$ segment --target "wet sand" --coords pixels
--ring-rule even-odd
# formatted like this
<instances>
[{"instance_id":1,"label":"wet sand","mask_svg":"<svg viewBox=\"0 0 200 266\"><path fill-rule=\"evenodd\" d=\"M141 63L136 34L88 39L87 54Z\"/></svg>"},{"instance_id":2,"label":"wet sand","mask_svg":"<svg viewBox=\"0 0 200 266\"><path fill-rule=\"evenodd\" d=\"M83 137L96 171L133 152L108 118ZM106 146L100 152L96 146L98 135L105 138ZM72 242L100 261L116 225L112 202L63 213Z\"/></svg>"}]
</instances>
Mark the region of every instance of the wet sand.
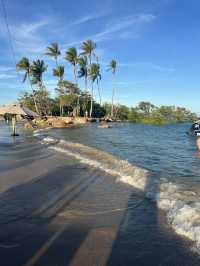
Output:
<instances>
[{"instance_id":1,"label":"wet sand","mask_svg":"<svg viewBox=\"0 0 200 266\"><path fill-rule=\"evenodd\" d=\"M81 164L73 158L67 157L45 147L31 139L29 143L20 143L1 146L0 167L0 257L2 266L35 265L41 266L50 265L79 265L83 266L104 265L119 265L123 266L142 265L200 265L200 258L190 250L191 242L175 234L166 221L165 214L161 211L150 201L145 199L143 194L128 185L117 182L117 178L97 169Z\"/></svg>"}]
</instances>

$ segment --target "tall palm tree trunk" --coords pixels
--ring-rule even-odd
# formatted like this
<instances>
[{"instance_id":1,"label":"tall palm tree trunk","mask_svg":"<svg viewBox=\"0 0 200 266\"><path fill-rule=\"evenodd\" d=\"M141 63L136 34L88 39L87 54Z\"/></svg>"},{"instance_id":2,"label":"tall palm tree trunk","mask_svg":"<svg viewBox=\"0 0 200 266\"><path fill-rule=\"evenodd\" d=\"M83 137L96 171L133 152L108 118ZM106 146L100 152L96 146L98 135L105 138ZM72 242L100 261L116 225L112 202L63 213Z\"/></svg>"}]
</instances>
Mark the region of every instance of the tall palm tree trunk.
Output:
<instances>
[{"instance_id":1,"label":"tall palm tree trunk","mask_svg":"<svg viewBox=\"0 0 200 266\"><path fill-rule=\"evenodd\" d=\"M76 86L78 87L78 83L77 72L77 66L75 63L74 68L74 77ZM80 107L79 104L80 106L79 101L79 94L77 100L76 112L76 116L79 116L80 114L80 109L79 111Z\"/></svg>"},{"instance_id":2,"label":"tall palm tree trunk","mask_svg":"<svg viewBox=\"0 0 200 266\"><path fill-rule=\"evenodd\" d=\"M93 83L92 81L91 88L91 97L90 110L90 117L92 117L93 107Z\"/></svg>"},{"instance_id":3,"label":"tall palm tree trunk","mask_svg":"<svg viewBox=\"0 0 200 266\"><path fill-rule=\"evenodd\" d=\"M115 74L113 74L113 84L112 97L111 113L111 117L113 117L114 111L114 104L115 90Z\"/></svg>"},{"instance_id":4,"label":"tall palm tree trunk","mask_svg":"<svg viewBox=\"0 0 200 266\"><path fill-rule=\"evenodd\" d=\"M91 82L91 95L90 110L89 117L91 118L92 117L93 107L93 82ZM91 69L91 63L92 65L91 56L91 52L89 55L89 69Z\"/></svg>"},{"instance_id":5,"label":"tall palm tree trunk","mask_svg":"<svg viewBox=\"0 0 200 266\"><path fill-rule=\"evenodd\" d=\"M39 104L43 105L44 108L42 108L44 112L45 115L47 115L50 109L47 101L46 96L45 98L43 94L42 96L41 103ZM39 88L41 92L44 91L46 92L46 87L45 89L42 79L39 83Z\"/></svg>"},{"instance_id":6,"label":"tall palm tree trunk","mask_svg":"<svg viewBox=\"0 0 200 266\"><path fill-rule=\"evenodd\" d=\"M99 99L100 106L101 106L102 98L100 88L100 80L97 79L97 85L98 89Z\"/></svg>"},{"instance_id":7,"label":"tall palm tree trunk","mask_svg":"<svg viewBox=\"0 0 200 266\"><path fill-rule=\"evenodd\" d=\"M74 77L75 83L78 87L78 83L77 72L77 67L78 66L74 65Z\"/></svg>"},{"instance_id":8,"label":"tall palm tree trunk","mask_svg":"<svg viewBox=\"0 0 200 266\"><path fill-rule=\"evenodd\" d=\"M58 66L58 61L57 57L55 57L56 65L57 68Z\"/></svg>"},{"instance_id":9,"label":"tall palm tree trunk","mask_svg":"<svg viewBox=\"0 0 200 266\"><path fill-rule=\"evenodd\" d=\"M59 101L60 103L59 102L60 106L59 105L60 108L60 116L64 115L63 114L62 107L62 98L61 100L62 92L62 80L60 77L60 83L59 81L60 87L60 97Z\"/></svg>"},{"instance_id":10,"label":"tall palm tree trunk","mask_svg":"<svg viewBox=\"0 0 200 266\"><path fill-rule=\"evenodd\" d=\"M85 78L85 91L88 91L87 86L88 80L87 79L87 75Z\"/></svg>"},{"instance_id":11,"label":"tall palm tree trunk","mask_svg":"<svg viewBox=\"0 0 200 266\"><path fill-rule=\"evenodd\" d=\"M36 111L36 113L40 114L39 113L38 107L36 102L35 93L33 89L32 83L31 82L29 74L28 77L31 88L33 95L33 99Z\"/></svg>"}]
</instances>

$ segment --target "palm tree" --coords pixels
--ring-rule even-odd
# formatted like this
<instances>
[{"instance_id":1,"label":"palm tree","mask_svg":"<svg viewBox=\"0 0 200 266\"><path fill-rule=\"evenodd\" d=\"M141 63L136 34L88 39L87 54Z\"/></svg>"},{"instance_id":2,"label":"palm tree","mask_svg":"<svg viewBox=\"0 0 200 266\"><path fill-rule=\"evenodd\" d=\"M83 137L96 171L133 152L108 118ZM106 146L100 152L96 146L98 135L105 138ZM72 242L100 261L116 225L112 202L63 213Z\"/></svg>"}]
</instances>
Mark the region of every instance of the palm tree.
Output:
<instances>
[{"instance_id":1,"label":"palm tree","mask_svg":"<svg viewBox=\"0 0 200 266\"><path fill-rule=\"evenodd\" d=\"M97 55L96 57L97 63L99 67L97 75L97 89L98 87L99 100L101 102L99 102L101 106L102 98L102 93L100 87L101 76L100 69L99 59Z\"/></svg>"},{"instance_id":2,"label":"palm tree","mask_svg":"<svg viewBox=\"0 0 200 266\"><path fill-rule=\"evenodd\" d=\"M88 74L88 61L86 56L82 56L84 57L79 57L78 59L79 69L78 74L78 78L83 78L84 76L85 82L85 91L87 91Z\"/></svg>"},{"instance_id":3,"label":"palm tree","mask_svg":"<svg viewBox=\"0 0 200 266\"><path fill-rule=\"evenodd\" d=\"M75 84L67 80L63 80L62 83L64 88L67 95L75 95L74 98L75 100L76 98L76 108L73 108L73 114L77 115L80 114L80 109L79 100L80 94L80 90L77 85L78 84ZM66 98L65 96L64 98Z\"/></svg>"},{"instance_id":4,"label":"palm tree","mask_svg":"<svg viewBox=\"0 0 200 266\"><path fill-rule=\"evenodd\" d=\"M31 74L31 65L29 59L25 57L24 57L17 63L16 67L18 71L23 71L25 72L23 80L24 83L27 79L28 78L31 88L33 95L33 99L36 111L38 114L38 109L36 101L35 93L33 89L32 83L30 78Z\"/></svg>"},{"instance_id":5,"label":"palm tree","mask_svg":"<svg viewBox=\"0 0 200 266\"><path fill-rule=\"evenodd\" d=\"M109 67L108 70L111 70L113 75L113 83L112 98L111 113L111 117L113 117L114 104L115 88L115 76L116 72L117 64L116 60L112 59L114 60L111 60L108 66Z\"/></svg>"},{"instance_id":6,"label":"palm tree","mask_svg":"<svg viewBox=\"0 0 200 266\"><path fill-rule=\"evenodd\" d=\"M61 102L61 97L64 93L63 85L64 73L64 66L58 66L57 68L53 69L53 75L57 77L58 77L59 81L58 79L58 85L59 89L56 90L59 92L60 106L60 116L64 115L63 114Z\"/></svg>"},{"instance_id":7,"label":"palm tree","mask_svg":"<svg viewBox=\"0 0 200 266\"><path fill-rule=\"evenodd\" d=\"M58 68L53 69L53 75L59 78L59 81L62 81L64 78L64 70L65 72L64 66L61 65L57 67Z\"/></svg>"},{"instance_id":8,"label":"palm tree","mask_svg":"<svg viewBox=\"0 0 200 266\"><path fill-rule=\"evenodd\" d=\"M59 47L57 43L51 43L51 45L47 47L47 52L45 54L49 56L54 58L56 60L56 64L58 67L58 63L57 60L59 55L60 57L61 53Z\"/></svg>"},{"instance_id":9,"label":"palm tree","mask_svg":"<svg viewBox=\"0 0 200 266\"><path fill-rule=\"evenodd\" d=\"M34 84L38 84L40 89L44 88L43 87L43 74L47 69L48 66L46 65L45 64L43 60L39 60L39 59L35 61L33 61L32 67L31 65L32 77L33 77L32 82Z\"/></svg>"},{"instance_id":10,"label":"palm tree","mask_svg":"<svg viewBox=\"0 0 200 266\"><path fill-rule=\"evenodd\" d=\"M43 74L47 69L47 64L46 66L43 60L35 60L37 61L33 61L33 63L31 67L32 79L32 84L37 84L39 88L40 92L39 95L41 95L40 104L40 109L44 109L42 108L45 107L45 113L47 113L48 106L47 99L47 93L43 83Z\"/></svg>"},{"instance_id":11,"label":"palm tree","mask_svg":"<svg viewBox=\"0 0 200 266\"><path fill-rule=\"evenodd\" d=\"M95 80L98 80L99 74L99 64L96 63L92 63L90 67L90 73L89 71L91 82L91 97L90 110L90 114L89 112L90 117L92 116L93 106L93 100L94 84Z\"/></svg>"},{"instance_id":12,"label":"palm tree","mask_svg":"<svg viewBox=\"0 0 200 266\"><path fill-rule=\"evenodd\" d=\"M94 50L96 49L96 45L93 41L89 39L90 40L88 40L84 42L83 43L81 46L82 53L80 54L88 56L90 65L91 67L92 61L92 55L94 55Z\"/></svg>"},{"instance_id":13,"label":"palm tree","mask_svg":"<svg viewBox=\"0 0 200 266\"><path fill-rule=\"evenodd\" d=\"M74 47L70 47L66 52L65 58L73 67L74 77L76 86L78 84L77 77L77 70L78 56L77 49Z\"/></svg>"}]
</instances>

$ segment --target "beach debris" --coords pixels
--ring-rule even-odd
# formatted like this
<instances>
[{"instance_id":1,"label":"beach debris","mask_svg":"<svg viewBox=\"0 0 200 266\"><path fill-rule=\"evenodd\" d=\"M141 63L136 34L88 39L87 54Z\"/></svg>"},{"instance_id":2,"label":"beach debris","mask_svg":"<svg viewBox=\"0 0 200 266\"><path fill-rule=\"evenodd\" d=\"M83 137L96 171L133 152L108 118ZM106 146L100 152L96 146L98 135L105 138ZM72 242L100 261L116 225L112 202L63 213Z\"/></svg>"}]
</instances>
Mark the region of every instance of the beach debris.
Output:
<instances>
[{"instance_id":1,"label":"beach debris","mask_svg":"<svg viewBox=\"0 0 200 266\"><path fill-rule=\"evenodd\" d=\"M112 126L107 124L102 124L98 125L98 128L112 128Z\"/></svg>"}]
</instances>

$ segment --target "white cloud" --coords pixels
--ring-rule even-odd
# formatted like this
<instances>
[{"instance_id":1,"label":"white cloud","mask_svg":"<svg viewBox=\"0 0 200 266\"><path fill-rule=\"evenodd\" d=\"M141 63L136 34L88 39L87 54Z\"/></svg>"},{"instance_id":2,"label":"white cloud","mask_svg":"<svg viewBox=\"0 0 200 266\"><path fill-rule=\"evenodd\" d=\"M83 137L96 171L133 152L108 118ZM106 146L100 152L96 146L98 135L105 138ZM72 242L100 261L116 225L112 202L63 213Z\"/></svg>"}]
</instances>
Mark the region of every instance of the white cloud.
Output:
<instances>
[{"instance_id":1,"label":"white cloud","mask_svg":"<svg viewBox=\"0 0 200 266\"><path fill-rule=\"evenodd\" d=\"M9 79L17 78L16 77L16 75L8 74L3 74L5 73L1 74L0 72L0 80Z\"/></svg>"},{"instance_id":2,"label":"white cloud","mask_svg":"<svg viewBox=\"0 0 200 266\"><path fill-rule=\"evenodd\" d=\"M118 63L119 67L127 67L142 68L146 68L154 70L161 72L174 72L176 69L175 68L167 67L159 65L149 62L136 62L132 63Z\"/></svg>"},{"instance_id":3,"label":"white cloud","mask_svg":"<svg viewBox=\"0 0 200 266\"><path fill-rule=\"evenodd\" d=\"M65 47L67 47L81 44L81 43L87 39L91 39L95 41L95 42L99 42L111 39L111 38L120 39L134 38L139 36L139 34L141 27L152 22L156 19L156 16L152 14L137 14L139 15L128 16L112 20L105 26L103 30L96 33L92 35L88 35L81 38L77 38L77 39L66 44Z\"/></svg>"},{"instance_id":4,"label":"white cloud","mask_svg":"<svg viewBox=\"0 0 200 266\"><path fill-rule=\"evenodd\" d=\"M104 30L94 35L93 38L94 39L97 41L102 41L106 39L111 39L109 38L113 37L113 34L122 33L122 38L124 38L123 31L133 26L135 26L135 29L143 25L151 22L156 19L156 16L152 14L141 14L139 15L128 16L126 17L116 19L110 23L109 24ZM138 34L136 31L135 34L132 30L132 34L137 36ZM119 35L115 35L115 37L119 37ZM130 30L128 36L130 36L130 32L131 34ZM134 28L131 29L134 30Z\"/></svg>"},{"instance_id":5,"label":"white cloud","mask_svg":"<svg viewBox=\"0 0 200 266\"><path fill-rule=\"evenodd\" d=\"M16 73L14 68L13 67L3 66L4 65L0 66L0 78L1 82L3 80L9 79L16 78Z\"/></svg>"},{"instance_id":6,"label":"white cloud","mask_svg":"<svg viewBox=\"0 0 200 266\"><path fill-rule=\"evenodd\" d=\"M114 19L113 20L108 17L105 18L105 21L109 21L103 28L103 30L98 32L91 35L87 35L80 38L80 33L76 31L76 28L73 29L73 26L80 25L92 20L98 19L107 15L111 11L107 9L107 11L96 14L87 15L75 20L70 24L68 24L67 28L63 26L63 20L62 23L58 17L44 17L39 20L25 23L21 23L11 24L10 28L13 40L15 51L19 57L25 54L30 57L37 54L41 56L45 51L48 44L52 37L60 42L60 46L65 48L74 45L78 45L82 42L87 39L92 39L97 42L98 42L112 38L119 38L123 39L127 38L136 37L141 26L149 23L155 20L156 16L152 14L141 14ZM7 39L7 34L4 30L0 35Z\"/></svg>"},{"instance_id":7,"label":"white cloud","mask_svg":"<svg viewBox=\"0 0 200 266\"><path fill-rule=\"evenodd\" d=\"M84 24L84 23L94 20L101 18L109 14L110 12L110 10L109 10L102 12L93 14L89 14L80 18L79 17L76 21L75 19L71 24L71 26Z\"/></svg>"},{"instance_id":8,"label":"white cloud","mask_svg":"<svg viewBox=\"0 0 200 266\"><path fill-rule=\"evenodd\" d=\"M16 70L12 67L4 66L0 66L0 72L4 72Z\"/></svg>"},{"instance_id":9,"label":"white cloud","mask_svg":"<svg viewBox=\"0 0 200 266\"><path fill-rule=\"evenodd\" d=\"M37 22L29 23L24 23L20 25L11 27L12 33L15 36L13 37L21 40L31 41L34 40L40 40L40 38L37 33L40 29L49 24L49 23L48 19L44 19L42 20Z\"/></svg>"},{"instance_id":10,"label":"white cloud","mask_svg":"<svg viewBox=\"0 0 200 266\"><path fill-rule=\"evenodd\" d=\"M17 55L21 55L20 56L25 54L29 56L29 54L43 53L46 43L46 37L44 33L45 28L47 29L48 25L51 23L51 19L47 17L45 18L41 18L43 19L37 21L24 23L19 24L21 23L10 24L10 29L12 37L14 49ZM6 30L1 32L1 37L8 39L7 38L7 34Z\"/></svg>"}]
</instances>

